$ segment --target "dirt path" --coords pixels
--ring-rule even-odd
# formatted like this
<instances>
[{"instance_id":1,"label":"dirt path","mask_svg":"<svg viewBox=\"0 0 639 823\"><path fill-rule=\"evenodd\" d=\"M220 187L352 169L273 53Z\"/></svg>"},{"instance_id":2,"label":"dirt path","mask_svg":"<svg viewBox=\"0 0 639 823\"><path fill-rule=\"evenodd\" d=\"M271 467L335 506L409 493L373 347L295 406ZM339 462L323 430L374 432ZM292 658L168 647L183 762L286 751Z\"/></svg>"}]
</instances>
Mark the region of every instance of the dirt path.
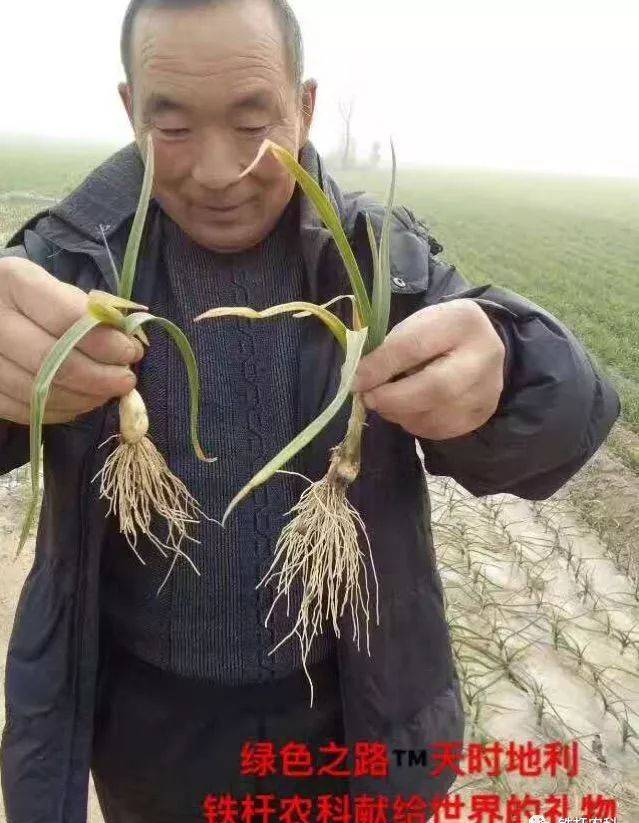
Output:
<instances>
[{"instance_id":1,"label":"dirt path","mask_svg":"<svg viewBox=\"0 0 639 823\"><path fill-rule=\"evenodd\" d=\"M639 821L639 631L639 586L634 578L639 518L630 517L621 497L634 505L639 498L639 478L623 469L614 457L603 450L593 463L553 499L539 505L503 496L477 501L451 481L431 480L434 529L447 609L473 740L516 742L581 741L582 769L576 781L522 780L509 775L496 779L473 777L472 793L529 794L541 798L553 791L569 793L575 803L588 792L610 795L620 803L620 821ZM6 650L19 592L33 557L33 540L17 562L13 557L27 492L24 481L0 477L0 665L4 674ZM454 789L471 808L471 777L463 777ZM88 823L103 823L93 795Z\"/></svg>"}]
</instances>

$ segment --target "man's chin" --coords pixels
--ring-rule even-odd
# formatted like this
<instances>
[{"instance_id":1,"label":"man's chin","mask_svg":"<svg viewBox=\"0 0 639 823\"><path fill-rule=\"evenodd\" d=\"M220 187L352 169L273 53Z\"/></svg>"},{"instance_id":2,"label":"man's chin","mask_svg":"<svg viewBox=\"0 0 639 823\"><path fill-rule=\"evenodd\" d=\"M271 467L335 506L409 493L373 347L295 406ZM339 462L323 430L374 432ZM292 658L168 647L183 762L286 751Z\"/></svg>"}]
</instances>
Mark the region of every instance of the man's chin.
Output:
<instances>
[{"instance_id":1,"label":"man's chin","mask_svg":"<svg viewBox=\"0 0 639 823\"><path fill-rule=\"evenodd\" d=\"M245 251L259 244L269 233L268 227L261 228L232 225L223 228L199 225L185 228L186 233L201 246L211 251L221 253L235 253Z\"/></svg>"}]
</instances>

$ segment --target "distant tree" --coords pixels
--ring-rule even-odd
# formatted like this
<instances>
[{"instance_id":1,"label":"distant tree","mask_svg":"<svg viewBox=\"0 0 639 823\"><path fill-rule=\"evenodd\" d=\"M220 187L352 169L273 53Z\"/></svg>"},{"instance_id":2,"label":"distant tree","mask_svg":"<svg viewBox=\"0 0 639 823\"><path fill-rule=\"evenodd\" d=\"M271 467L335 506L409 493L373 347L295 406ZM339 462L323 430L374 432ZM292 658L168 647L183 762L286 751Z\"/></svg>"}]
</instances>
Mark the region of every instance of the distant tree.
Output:
<instances>
[{"instance_id":1,"label":"distant tree","mask_svg":"<svg viewBox=\"0 0 639 823\"><path fill-rule=\"evenodd\" d=\"M352 124L355 107L355 98L351 97L348 101L340 101L338 106L341 119L343 123L343 132L341 160L343 170L350 168L354 163L355 152L354 151L354 142L352 132Z\"/></svg>"},{"instance_id":2,"label":"distant tree","mask_svg":"<svg viewBox=\"0 0 639 823\"><path fill-rule=\"evenodd\" d=\"M370 167L374 169L378 167L381 161L381 144L379 141L375 141L372 145L369 159L369 163Z\"/></svg>"}]
</instances>

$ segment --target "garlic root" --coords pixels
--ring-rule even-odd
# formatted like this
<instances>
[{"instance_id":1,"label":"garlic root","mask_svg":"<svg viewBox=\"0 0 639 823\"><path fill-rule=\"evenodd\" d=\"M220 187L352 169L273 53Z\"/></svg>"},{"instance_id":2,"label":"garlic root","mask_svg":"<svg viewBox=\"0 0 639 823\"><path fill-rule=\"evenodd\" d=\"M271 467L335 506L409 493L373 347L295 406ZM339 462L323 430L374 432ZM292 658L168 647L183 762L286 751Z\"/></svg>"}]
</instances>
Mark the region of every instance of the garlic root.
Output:
<instances>
[{"instance_id":1,"label":"garlic root","mask_svg":"<svg viewBox=\"0 0 639 823\"><path fill-rule=\"evenodd\" d=\"M379 625L379 588L370 544L363 519L347 498L348 487L358 478L361 458L361 440L367 412L359 396L355 396L347 434L341 444L334 449L328 473L320 480L308 486L290 513L295 516L283 529L275 549L275 557L269 570L256 588L274 582L276 587L276 597L266 617L267 624L278 601L285 596L289 607L291 591L296 581L302 580L302 600L293 630L271 650L270 655L292 637L297 636L301 645L303 666L311 687L311 707L313 703L313 684L308 671L307 660L313 640L324 630L325 621L330 621L336 636L340 637L340 621L346 611L350 612L354 642L359 650L361 637L360 616L364 618L367 652L370 656L369 629L371 609L368 572L365 553L360 546L360 534L365 542L375 584L375 613Z\"/></svg>"},{"instance_id":2,"label":"garlic root","mask_svg":"<svg viewBox=\"0 0 639 823\"><path fill-rule=\"evenodd\" d=\"M121 441L107 458L103 467L93 480L100 478L100 497L109 500L108 515L115 514L118 518L121 532L140 561L145 563L138 551L138 535L145 535L165 558L171 553L185 558L199 576L199 571L180 546L184 540L197 541L188 534L188 526L199 523L200 518L206 516L183 482L172 473L163 457L148 437L149 421L145 404L139 392L135 389L120 400L120 434L115 436ZM155 514L167 522L167 536L163 541L154 532L151 524Z\"/></svg>"}]
</instances>

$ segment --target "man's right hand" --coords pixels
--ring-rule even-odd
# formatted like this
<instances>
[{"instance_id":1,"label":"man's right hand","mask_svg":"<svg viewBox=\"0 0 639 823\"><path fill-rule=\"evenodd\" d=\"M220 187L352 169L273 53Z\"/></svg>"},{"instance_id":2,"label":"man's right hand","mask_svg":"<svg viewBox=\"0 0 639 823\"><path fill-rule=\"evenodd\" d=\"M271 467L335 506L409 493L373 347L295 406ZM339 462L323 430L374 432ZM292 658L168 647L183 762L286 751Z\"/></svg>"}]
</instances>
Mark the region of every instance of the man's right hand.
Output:
<instances>
[{"instance_id":1,"label":"man's right hand","mask_svg":"<svg viewBox=\"0 0 639 823\"><path fill-rule=\"evenodd\" d=\"M87 310L87 294L76 287L59 281L38 265L22 258L9 257L0 259L0 419L21 424L29 424L31 395L34 379L44 359L55 343ZM123 396L136 386L136 377L129 367L144 355L142 344L119 331L102 325L89 333L69 356L55 376L46 406L45 423L67 422L102 405L112 398Z\"/></svg>"}]
</instances>

